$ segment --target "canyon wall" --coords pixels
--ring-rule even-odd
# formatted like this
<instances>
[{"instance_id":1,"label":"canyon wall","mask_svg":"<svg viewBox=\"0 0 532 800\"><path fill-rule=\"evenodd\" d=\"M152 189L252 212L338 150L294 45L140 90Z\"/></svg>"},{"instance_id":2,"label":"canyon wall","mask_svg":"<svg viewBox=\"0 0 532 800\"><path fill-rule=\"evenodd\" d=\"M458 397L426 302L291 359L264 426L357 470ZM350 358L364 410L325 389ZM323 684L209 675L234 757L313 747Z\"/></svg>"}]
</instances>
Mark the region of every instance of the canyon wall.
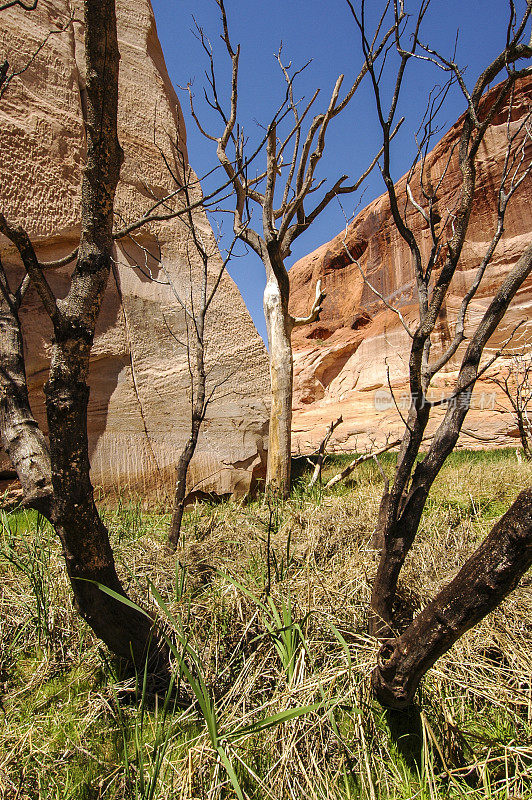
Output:
<instances>
[{"instance_id":1,"label":"canyon wall","mask_svg":"<svg viewBox=\"0 0 532 800\"><path fill-rule=\"evenodd\" d=\"M190 387L184 314L175 293L187 302L200 290L201 263L184 222L154 222L131 237L119 241L93 347L90 377L89 434L93 483L107 492L135 491L150 499L164 499L173 488L175 464L190 427ZM0 62L9 62L8 74L19 73L8 84L0 101L0 208L11 223L22 223L31 236L41 261L52 261L70 252L77 245L80 222L79 202L84 146L83 124L84 84L82 5L80 0L41 0L33 12L14 7L0 14ZM189 475L189 491L245 494L256 477L264 475L268 412L268 355L232 279L224 272L208 317L207 346L208 392L214 391ZM153 203L176 189L176 181L183 178L187 139L178 99L168 77L149 0L117 1L120 56L119 137L125 156L115 207L117 226L137 220ZM46 429L43 391L49 363L51 326L33 289L24 298L21 317L25 340L27 374L32 408L40 424ZM195 221L206 249L212 254L209 264L211 286L221 262L212 231L203 212L196 212ZM21 266L6 240L0 241L0 254L14 284ZM59 298L67 292L71 267L48 273L50 282Z\"/></svg>"},{"instance_id":2,"label":"canyon wall","mask_svg":"<svg viewBox=\"0 0 532 800\"><path fill-rule=\"evenodd\" d=\"M375 289L402 314L412 328L417 320L417 302L410 252L393 222L387 193L369 204L344 231L293 266L290 272L292 313L303 315L311 304L316 282L320 277L327 295L319 322L294 330L294 450L304 452L314 449L330 423L342 414L344 422L337 430L332 444L339 450L355 450L399 433L404 428L389 389L389 382L403 414L408 408L408 364L410 340L395 313L387 308L363 279L362 271ZM494 233L497 216L497 196L506 152L508 111L505 107L489 129L479 151L476 192L471 220L460 263L439 319L432 359L452 340L458 308ZM530 241L532 222L532 178L528 176L508 206L503 235L470 309L466 332L475 326L502 281ZM492 383L484 379L477 384L460 442L461 446L476 447L517 444L518 431L511 416L503 411L504 401ZM425 176L436 187L450 157L450 164L438 193L440 209L451 209L456 205L460 182L456 148L462 124L460 119L426 157ZM532 279L527 280L485 351L487 357L493 354L522 320L515 346L532 340ZM406 207L407 219L426 255L430 247L429 227L406 199L406 175L395 184L401 209ZM532 78L527 77L518 84L512 104L510 129L514 132L531 109ZM464 350L464 345L434 381L434 398L448 393ZM419 191L419 167L410 181L414 192ZM529 139L523 163L531 162L532 146ZM434 420L441 419L442 408L434 410ZM495 366L487 376L500 368Z\"/></svg>"}]
</instances>

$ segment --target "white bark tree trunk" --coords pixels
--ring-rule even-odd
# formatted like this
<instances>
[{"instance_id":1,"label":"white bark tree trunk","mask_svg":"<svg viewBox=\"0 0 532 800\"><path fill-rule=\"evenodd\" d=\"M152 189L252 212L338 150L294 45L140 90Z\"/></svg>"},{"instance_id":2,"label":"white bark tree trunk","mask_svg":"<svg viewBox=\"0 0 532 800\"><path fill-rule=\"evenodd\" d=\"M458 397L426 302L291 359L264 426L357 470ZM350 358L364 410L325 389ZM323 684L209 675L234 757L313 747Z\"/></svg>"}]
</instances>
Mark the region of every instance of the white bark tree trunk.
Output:
<instances>
[{"instance_id":1,"label":"white bark tree trunk","mask_svg":"<svg viewBox=\"0 0 532 800\"><path fill-rule=\"evenodd\" d=\"M265 289L263 302L269 346L271 392L271 406L266 486L278 492L284 497L288 497L290 488L293 366L291 342L292 319L288 312L288 297L284 298L281 288L274 274L270 272Z\"/></svg>"}]
</instances>

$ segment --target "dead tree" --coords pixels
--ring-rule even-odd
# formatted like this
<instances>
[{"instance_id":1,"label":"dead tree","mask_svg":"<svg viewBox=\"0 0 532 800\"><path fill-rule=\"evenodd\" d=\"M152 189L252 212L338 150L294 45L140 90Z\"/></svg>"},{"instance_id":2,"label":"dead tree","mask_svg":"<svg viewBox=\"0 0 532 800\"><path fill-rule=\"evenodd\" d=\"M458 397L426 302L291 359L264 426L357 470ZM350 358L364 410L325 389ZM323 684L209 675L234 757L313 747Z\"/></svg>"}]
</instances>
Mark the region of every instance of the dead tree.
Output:
<instances>
[{"instance_id":1,"label":"dead tree","mask_svg":"<svg viewBox=\"0 0 532 800\"><path fill-rule=\"evenodd\" d=\"M170 157L158 146L154 134L154 140L165 167L176 189L149 209L139 222L142 226L148 221L179 218L179 223L187 232L188 287L183 292L178 289L155 248L147 249L133 237L139 221L123 227L114 235L116 239L129 238L136 247L143 251L146 264L152 259L157 262L184 318L185 340L180 339L165 319L169 334L186 353L190 383L190 431L176 464L176 480L172 515L168 535L170 547L175 551L178 544L187 495L187 478L189 467L195 452L201 428L209 405L225 379L207 389L206 347L205 334L208 314L237 240L234 236L224 259L220 260L219 242L204 234L201 229L205 222L204 214L213 200L216 204L228 185L223 185L207 196L203 195L198 179L188 163L186 153L179 140L172 144ZM147 268L142 272L152 280L151 269ZM179 199L178 207L171 207L176 194ZM162 205L165 209L161 215L156 209Z\"/></svg>"},{"instance_id":2,"label":"dead tree","mask_svg":"<svg viewBox=\"0 0 532 800\"><path fill-rule=\"evenodd\" d=\"M459 67L420 42L420 29L431 0L422 0L412 28L396 27L395 44L398 62L391 102L386 110L381 87L382 75L372 65L372 51L364 30L364 19L347 0L360 33L382 133L383 151L381 170L388 194L394 224L410 250L418 299L418 321L411 328L397 309L398 316L411 341L409 364L410 406L393 479L384 492L381 503L377 538L383 545L371 597L370 630L376 636L394 641L384 646L379 663L379 675L386 669L395 645L394 603L400 571L415 538L430 488L457 441L476 380L485 367L480 366L484 348L499 325L514 296L532 271L532 246L527 247L499 287L476 329L466 338L467 313L501 237L507 204L529 175L532 167L528 149L530 138L529 117L519 123L512 122L511 99L516 79L527 73L532 47L525 40L525 30L531 15L530 4L518 22L511 2L507 41L499 54L482 72L469 93ZM454 324L454 337L442 355L432 355L435 330L449 287L458 267L474 204L478 151L495 116L506 112L507 116L507 151L497 198L497 218L493 236L463 300ZM421 129L415 161L406 181L406 197L399 197L392 179L390 137L408 61L414 57L430 62L450 78L437 100L433 98ZM436 113L452 82L457 82L467 103L456 153L452 151L435 187L425 173L425 159ZM427 612L423 638L418 635L408 639L410 654L403 669L424 650L416 681L442 651L435 642L438 612L431 616ZM431 403L427 396L433 378L455 355L468 337L467 346L459 364L455 385L446 399ZM457 157L460 179L454 207L445 209L440 206L438 194L453 157ZM423 460L417 460L433 406L444 405L447 409ZM406 211L419 216L431 235L427 254L413 229ZM399 689L386 678L389 692L379 691L389 705L405 704ZM448 627L460 635L470 624L464 620L455 626L450 618ZM483 611L471 612L472 625L492 608L486 601ZM402 0L393 3L397 20L404 10ZM503 77L502 83L486 95L487 86ZM512 520L523 509L521 499L510 516ZM462 602L465 616L469 600L461 595L455 603ZM508 569L522 575L515 560ZM470 566L471 576L476 568L474 560ZM417 173L420 185L412 186ZM403 44L409 34L409 47ZM403 634L408 638L413 627Z\"/></svg>"},{"instance_id":3,"label":"dead tree","mask_svg":"<svg viewBox=\"0 0 532 800\"><path fill-rule=\"evenodd\" d=\"M165 673L166 651L150 618L99 589L100 584L122 597L126 596L117 574L107 531L97 511L89 474L87 419L89 358L96 324L111 267L113 252L114 198L123 157L117 134L118 78L119 57L114 0L84 0L84 11L87 78L85 133L87 142L81 199L81 238L74 255L75 263L67 295L62 300L55 297L25 229L0 216L0 232L14 244L27 273L19 288L11 289L4 271L0 272L1 293L3 301L0 322L0 418L2 441L14 464L23 486L25 505L37 509L49 519L60 537L78 611L112 652L141 669L148 656L153 670ZM45 389L50 446L46 443L29 406L18 310L29 281L33 284L52 323L54 332L50 370Z\"/></svg>"},{"instance_id":4,"label":"dead tree","mask_svg":"<svg viewBox=\"0 0 532 800\"><path fill-rule=\"evenodd\" d=\"M501 389L511 405L513 415L518 427L519 435L524 455L527 460L532 460L532 421L529 416L532 408L532 351L531 347L525 347L521 351L514 353L503 369L501 374L490 379L494 383Z\"/></svg>"},{"instance_id":5,"label":"dead tree","mask_svg":"<svg viewBox=\"0 0 532 800\"><path fill-rule=\"evenodd\" d=\"M326 449L334 431L343 421L341 414L336 421L331 422L325 436L322 440L319 446L316 454L317 456L312 476L308 486L309 492L319 481L321 482L322 467L326 456ZM308 461L312 464L311 458L309 456Z\"/></svg>"},{"instance_id":6,"label":"dead tree","mask_svg":"<svg viewBox=\"0 0 532 800\"><path fill-rule=\"evenodd\" d=\"M201 28L198 33L210 63L208 103L219 115L224 124L221 135L211 135L201 125L194 106L192 92L189 86L191 111L201 133L216 144L218 159L233 187L235 199L233 231L263 261L267 280L264 296L264 308L269 346L271 390L271 408L266 486L284 496L288 495L290 484L293 369L291 335L294 326L309 324L318 319L324 295L318 282L314 303L306 318L294 318L289 311L289 282L286 264L294 240L307 230L334 198L355 191L376 164L377 158L354 184L347 185L348 175L342 175L318 200L314 199L323 182L316 179L315 173L324 152L329 124L347 107L368 71L366 62L345 96L341 97L343 74L337 80L326 108L307 124L307 118L318 96L318 89L304 108L294 97L294 81L299 72L289 75L290 65L284 66L279 50L278 61L286 82L286 98L266 128L265 137L253 154L253 160L264 153L264 165L255 177L248 177L245 154L246 141L238 115L239 67L240 46L233 49L223 0L217 0L222 16L223 40L232 65L230 108L226 111L222 106L216 76L213 51ZM383 35L384 13L370 45L366 61L375 64L393 33L397 20ZM259 212L260 228L253 227L252 207Z\"/></svg>"},{"instance_id":7,"label":"dead tree","mask_svg":"<svg viewBox=\"0 0 532 800\"><path fill-rule=\"evenodd\" d=\"M176 481L172 516L168 536L170 546L174 551L178 545L186 499L188 469L195 452L201 428L209 405L220 384L215 385L207 392L207 382L205 329L208 313L227 265L231 257L236 238L232 241L225 258L221 263L217 242L206 242L191 208L192 200L186 179L183 188L187 212L181 216L181 222L185 224L189 235L188 245L189 285L188 297L184 297L178 292L169 275L165 272L172 291L184 316L187 341L181 341L170 331L174 339L186 350L190 380L190 392L191 414L189 435L179 456L176 471ZM182 153L178 148L182 175L191 172ZM198 258L201 263L199 281L195 280L192 262ZM210 265L213 261L218 263L213 275ZM194 283L198 286L194 292Z\"/></svg>"},{"instance_id":8,"label":"dead tree","mask_svg":"<svg viewBox=\"0 0 532 800\"><path fill-rule=\"evenodd\" d=\"M386 642L379 651L377 667L371 677L377 698L383 705L401 709L411 704L420 681L430 667L467 631L498 606L517 585L519 581L532 565L532 487L521 493L508 511L493 527L490 533L450 583L444 587L401 635Z\"/></svg>"},{"instance_id":9,"label":"dead tree","mask_svg":"<svg viewBox=\"0 0 532 800\"><path fill-rule=\"evenodd\" d=\"M160 149L162 160L174 178L175 187L162 197L155 197L139 217L124 222L114 210L114 198L123 156L117 136L118 80L119 58L114 0L84 0L85 48L87 66L86 153L81 196L81 236L79 246L67 255L53 262L41 262L25 230L0 213L0 232L15 246L26 273L20 285L12 288L0 261L0 435L23 487L24 506L35 508L49 519L60 537L78 611L112 652L139 669L150 656L150 669L167 678L167 649L151 619L98 588L98 584L125 598L125 593L116 572L108 534L95 505L89 474L87 419L89 360L97 318L114 258L113 242L133 235L149 223L188 218L233 186L229 180L204 197L199 182L177 147L174 167ZM52 323L54 332L49 379L45 386L50 448L29 407L19 309L29 285L33 284ZM6 60L0 67L0 97L33 61L51 35L61 34L72 21L52 29L23 68L13 71ZM68 293L64 299L55 298L46 277L49 271L74 264ZM6 6L19 5L29 12L36 4L16 2Z\"/></svg>"}]
</instances>

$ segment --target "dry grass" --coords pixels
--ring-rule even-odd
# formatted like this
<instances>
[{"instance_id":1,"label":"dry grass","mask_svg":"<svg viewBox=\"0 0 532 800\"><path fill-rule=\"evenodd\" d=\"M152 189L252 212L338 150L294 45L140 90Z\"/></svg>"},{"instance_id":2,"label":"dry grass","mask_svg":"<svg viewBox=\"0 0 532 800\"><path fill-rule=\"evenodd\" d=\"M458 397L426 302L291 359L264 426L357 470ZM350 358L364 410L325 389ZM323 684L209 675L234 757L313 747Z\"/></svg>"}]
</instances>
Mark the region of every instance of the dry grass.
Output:
<instances>
[{"instance_id":1,"label":"dry grass","mask_svg":"<svg viewBox=\"0 0 532 800\"><path fill-rule=\"evenodd\" d=\"M386 715L369 696L369 676L375 661L376 644L365 635L367 601L377 556L368 548L382 487L377 469L369 463L359 469L350 485L330 494L296 492L289 502L275 506L226 504L198 507L188 515L178 566L163 546L167 516L143 515L135 504L106 513L130 594L153 604L153 585L165 599L179 635L187 639L185 661L195 677L202 676L217 727L214 739L205 713L184 680L183 690L192 700L185 710L125 703L108 657L73 611L57 545L46 528L35 531L35 521L19 514L5 520L0 555L0 691L0 798L147 799L158 800L233 797L285 799L390 798L532 798L532 673L531 580L527 576L505 604L459 641L428 675L418 696L422 713L407 722L423 744L421 760L408 749L416 737L399 738L405 715ZM415 613L453 574L521 489L532 481L532 466L518 463L512 453L456 456L441 474L401 581L405 614ZM265 718L311 706L310 710L265 728L260 727ZM219 748L224 752L234 778L232 783ZM271 601L263 593L269 583Z\"/></svg>"}]
</instances>

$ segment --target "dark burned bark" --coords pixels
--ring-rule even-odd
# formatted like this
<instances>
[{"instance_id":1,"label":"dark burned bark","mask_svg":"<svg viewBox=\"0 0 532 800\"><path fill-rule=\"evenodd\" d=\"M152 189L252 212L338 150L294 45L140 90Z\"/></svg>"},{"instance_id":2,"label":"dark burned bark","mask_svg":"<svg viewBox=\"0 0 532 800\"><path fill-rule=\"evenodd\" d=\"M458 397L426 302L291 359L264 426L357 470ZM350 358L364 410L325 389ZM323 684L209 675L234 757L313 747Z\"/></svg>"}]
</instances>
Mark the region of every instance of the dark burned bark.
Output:
<instances>
[{"instance_id":1,"label":"dark burned bark","mask_svg":"<svg viewBox=\"0 0 532 800\"><path fill-rule=\"evenodd\" d=\"M532 564L532 487L522 492L508 511L494 526L488 536L455 577L414 620L402 635L384 644L379 653L377 667L372 676L372 685L381 705L399 709L409 707L421 679L438 658L444 653L466 632L500 604L507 594L511 592Z\"/></svg>"},{"instance_id":2,"label":"dark burned bark","mask_svg":"<svg viewBox=\"0 0 532 800\"><path fill-rule=\"evenodd\" d=\"M529 246L505 280L489 306L470 341L461 365L453 396L450 400L445 417L436 432L425 458L416 465L408 492L397 498L384 496L380 509L385 519L383 537L384 544L372 594L370 620L370 630L373 635L385 638L393 635L393 606L399 574L416 535L429 492L445 461L455 447L468 411L472 392L477 379L481 357L487 343L504 316L512 299L532 271L532 246ZM408 437L411 442L417 430L418 414L412 425ZM424 413L428 416L431 405L427 403ZM391 505L393 499L397 503L395 507ZM404 460L397 470L404 467Z\"/></svg>"},{"instance_id":3,"label":"dark burned bark","mask_svg":"<svg viewBox=\"0 0 532 800\"><path fill-rule=\"evenodd\" d=\"M76 264L66 299L56 300L28 236L22 228L11 227L0 213L0 231L14 243L53 325L54 333L49 379L45 387L50 446L49 454L42 435L37 429L29 408L16 297L11 294L4 275L0 287L4 301L0 324L0 413L4 440L23 485L27 504L35 505L43 492L45 497L37 506L50 519L60 538L78 610L95 632L115 654L142 671L147 657L152 671L166 679L168 675L167 651L157 634L152 619L98 589L97 582L125 598L125 593L117 575L107 531L98 514L89 475L87 420L89 359L95 328L112 263L113 243L112 233L114 198L123 156L117 135L118 83L119 58L114 0L85 0L85 50L87 65L86 161L83 173L81 208L82 229Z\"/></svg>"},{"instance_id":4,"label":"dark burned bark","mask_svg":"<svg viewBox=\"0 0 532 800\"><path fill-rule=\"evenodd\" d=\"M369 615L369 633L378 637L390 635L393 618L393 607L399 575L405 558L414 540L417 529L404 525L400 511L405 499L405 488L423 440L429 418L429 406L417 408L412 404L407 422L407 427L398 456L398 463L394 480L391 488L385 488L379 510L377 525L373 540L382 547L381 555L373 587Z\"/></svg>"},{"instance_id":5,"label":"dark burned bark","mask_svg":"<svg viewBox=\"0 0 532 800\"><path fill-rule=\"evenodd\" d=\"M82 185L82 227L78 258L67 297L57 302L50 376L45 388L50 444L54 496L52 521L62 541L67 567L80 613L111 650L141 669L150 649L155 660L159 657L158 644L153 642L153 624L145 616L99 590L94 582L98 582L121 595L125 594L117 575L108 535L95 506L89 471L87 420L89 360L96 322L110 271L113 248L112 230L114 198L123 157L117 134L118 82L119 58L114 0L86 0L84 5L87 70L87 156Z\"/></svg>"},{"instance_id":6,"label":"dark burned bark","mask_svg":"<svg viewBox=\"0 0 532 800\"><path fill-rule=\"evenodd\" d=\"M99 590L95 581L121 595L126 595L117 576L107 530L101 520L94 502L92 485L90 481L86 423L89 392L85 382L59 381L51 378L46 387L54 497L51 519L62 542L68 575L71 581L78 610L99 637L108 645L112 652L142 669L154 632L152 622L143 615ZM152 642L153 658L158 658L157 645Z\"/></svg>"},{"instance_id":7,"label":"dark burned bark","mask_svg":"<svg viewBox=\"0 0 532 800\"><path fill-rule=\"evenodd\" d=\"M27 11L31 11L36 9L39 0L33 0L33 2L23 2L23 0L11 0L7 2L0 5L0 11L2 11L12 7L13 6L18 5L22 8Z\"/></svg>"}]
</instances>

